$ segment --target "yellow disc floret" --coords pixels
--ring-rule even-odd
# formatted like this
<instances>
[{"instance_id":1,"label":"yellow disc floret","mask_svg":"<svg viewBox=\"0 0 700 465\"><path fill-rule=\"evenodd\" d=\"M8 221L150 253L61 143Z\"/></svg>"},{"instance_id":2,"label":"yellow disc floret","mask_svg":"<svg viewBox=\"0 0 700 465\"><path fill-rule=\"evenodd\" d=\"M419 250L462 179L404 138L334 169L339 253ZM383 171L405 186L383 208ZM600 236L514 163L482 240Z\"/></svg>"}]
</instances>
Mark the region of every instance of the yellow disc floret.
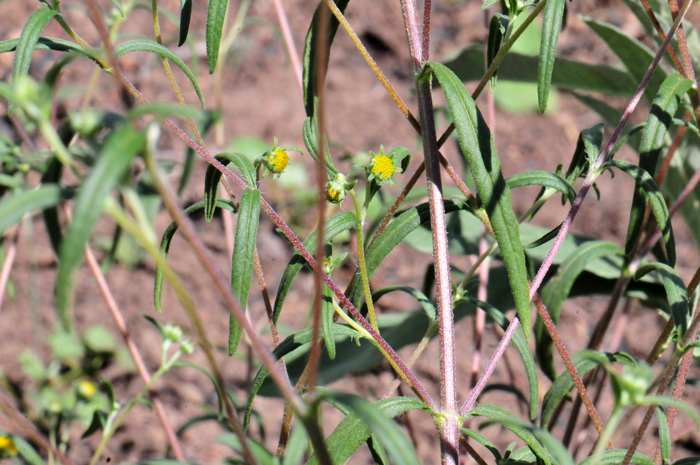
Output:
<instances>
[{"instance_id":1,"label":"yellow disc floret","mask_svg":"<svg viewBox=\"0 0 700 465\"><path fill-rule=\"evenodd\" d=\"M14 456L18 454L18 451L12 438L3 435L0 439L0 451L3 451L9 455Z\"/></svg>"},{"instance_id":2,"label":"yellow disc floret","mask_svg":"<svg viewBox=\"0 0 700 465\"><path fill-rule=\"evenodd\" d=\"M268 156L267 156L265 161L265 165L269 171L275 174L280 174L287 166L289 162L289 157L286 151L280 148L275 149L275 150L268 152Z\"/></svg>"},{"instance_id":3,"label":"yellow disc floret","mask_svg":"<svg viewBox=\"0 0 700 465\"><path fill-rule=\"evenodd\" d=\"M89 381L84 380L79 383L78 388L78 394L85 398L90 398L95 394L96 390L95 386Z\"/></svg>"},{"instance_id":4,"label":"yellow disc floret","mask_svg":"<svg viewBox=\"0 0 700 465\"><path fill-rule=\"evenodd\" d=\"M370 171L372 176L379 182L385 182L391 179L391 177L398 171L391 158L385 155L381 154L373 156L370 165Z\"/></svg>"}]
</instances>

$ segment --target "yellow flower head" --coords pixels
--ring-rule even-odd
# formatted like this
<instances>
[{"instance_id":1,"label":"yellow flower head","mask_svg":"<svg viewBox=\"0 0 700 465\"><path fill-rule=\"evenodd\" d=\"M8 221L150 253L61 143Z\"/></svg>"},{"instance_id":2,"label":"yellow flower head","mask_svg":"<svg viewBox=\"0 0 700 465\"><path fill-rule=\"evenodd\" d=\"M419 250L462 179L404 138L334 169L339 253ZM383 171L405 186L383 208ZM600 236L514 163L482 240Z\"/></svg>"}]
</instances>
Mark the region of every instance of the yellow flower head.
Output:
<instances>
[{"instance_id":1,"label":"yellow flower head","mask_svg":"<svg viewBox=\"0 0 700 465\"><path fill-rule=\"evenodd\" d=\"M326 196L328 201L335 204L340 205L347 195L346 191L354 187L355 183L348 183L346 177L342 173L338 173L333 180L328 182L326 186Z\"/></svg>"},{"instance_id":2,"label":"yellow flower head","mask_svg":"<svg viewBox=\"0 0 700 465\"><path fill-rule=\"evenodd\" d=\"M401 170L390 156L385 155L383 145L378 155L371 152L372 157L369 166L369 171L370 179L374 179L380 185L387 183L393 185L393 181L391 179L395 174L401 172Z\"/></svg>"},{"instance_id":3,"label":"yellow flower head","mask_svg":"<svg viewBox=\"0 0 700 465\"><path fill-rule=\"evenodd\" d=\"M269 171L275 174L280 174L287 166L289 162L289 157L286 150L281 148L277 148L267 153L265 159L265 165Z\"/></svg>"},{"instance_id":4,"label":"yellow flower head","mask_svg":"<svg viewBox=\"0 0 700 465\"><path fill-rule=\"evenodd\" d=\"M96 390L95 386L91 382L84 380L79 383L78 388L78 394L84 398L90 398L95 394Z\"/></svg>"},{"instance_id":5,"label":"yellow flower head","mask_svg":"<svg viewBox=\"0 0 700 465\"><path fill-rule=\"evenodd\" d=\"M378 181L387 181L393 176L396 171L396 167L394 165L392 160L388 156L384 155L380 155L372 158L370 165L371 173Z\"/></svg>"},{"instance_id":6,"label":"yellow flower head","mask_svg":"<svg viewBox=\"0 0 700 465\"><path fill-rule=\"evenodd\" d=\"M5 451L9 456L14 456L18 454L18 451L12 438L4 436L0 437L0 451Z\"/></svg>"}]
</instances>

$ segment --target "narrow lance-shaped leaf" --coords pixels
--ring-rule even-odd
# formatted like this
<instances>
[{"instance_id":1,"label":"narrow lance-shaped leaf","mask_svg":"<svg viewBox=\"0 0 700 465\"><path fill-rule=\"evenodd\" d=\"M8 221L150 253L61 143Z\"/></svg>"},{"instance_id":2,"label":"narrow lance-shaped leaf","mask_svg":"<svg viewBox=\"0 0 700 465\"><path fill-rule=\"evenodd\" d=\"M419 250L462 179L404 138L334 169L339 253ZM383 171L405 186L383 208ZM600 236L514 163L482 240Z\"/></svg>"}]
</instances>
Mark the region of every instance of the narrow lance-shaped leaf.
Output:
<instances>
[{"instance_id":1,"label":"narrow lance-shaped leaf","mask_svg":"<svg viewBox=\"0 0 700 465\"><path fill-rule=\"evenodd\" d=\"M571 60L561 57L557 57L556 66L553 71L551 84L555 87L567 89L599 92L608 95L631 97L635 92L637 85L626 71L603 65L594 65ZM515 53L511 51L504 58L499 67L498 77L502 81L537 83L538 79L538 57ZM483 77L485 61L483 45L466 48L458 56L444 64L454 71L463 82L479 81Z\"/></svg>"},{"instance_id":2,"label":"narrow lance-shaped leaf","mask_svg":"<svg viewBox=\"0 0 700 465\"><path fill-rule=\"evenodd\" d=\"M59 220L58 205L53 205L44 209L42 213L48 235L55 253L58 255L63 236ZM47 168L42 177L42 184L58 186L61 177L63 165L58 158L53 157L48 164Z\"/></svg>"},{"instance_id":3,"label":"narrow lance-shaped leaf","mask_svg":"<svg viewBox=\"0 0 700 465\"><path fill-rule=\"evenodd\" d=\"M123 18L124 16L124 12L119 0L110 0L110 1L115 7L118 11Z\"/></svg>"},{"instance_id":4,"label":"narrow lance-shaped leaf","mask_svg":"<svg viewBox=\"0 0 700 465\"><path fill-rule=\"evenodd\" d=\"M643 191L646 199L650 204L657 223L662 232L663 239L666 245L666 253L669 265L674 268L676 261L675 242L670 218L667 206L659 188L651 176L646 170L628 162L620 160L614 160L605 164L604 169L611 166L617 168L631 176Z\"/></svg>"},{"instance_id":5,"label":"narrow lance-shaped leaf","mask_svg":"<svg viewBox=\"0 0 700 465\"><path fill-rule=\"evenodd\" d=\"M205 210L205 218L208 223L213 219L215 204L218 192L219 183L222 177L222 173L217 168L212 165L208 165L205 174L204 188ZM214 158L225 166L229 163L234 163L244 176L250 187L254 187L257 185L256 180L255 168L248 158L244 155L236 153L221 153Z\"/></svg>"},{"instance_id":6,"label":"narrow lance-shaped leaf","mask_svg":"<svg viewBox=\"0 0 700 465\"><path fill-rule=\"evenodd\" d=\"M654 52L640 42L630 36L620 29L610 24L593 20L592 18L582 15L581 19L604 41L623 63L637 84L641 82L648 69L654 57ZM644 93L645 100L650 103L667 74L660 65L653 73L651 80Z\"/></svg>"},{"instance_id":7,"label":"narrow lance-shaped leaf","mask_svg":"<svg viewBox=\"0 0 700 465\"><path fill-rule=\"evenodd\" d=\"M330 50L339 26L338 20L329 12L327 12L329 17L327 24L323 25L321 21L322 9L328 8L324 0L321 0L314 13L313 18L305 39L305 45L303 55L303 75L302 80L304 92L304 98L306 113L308 117L313 117L315 111L318 72L317 65L320 60L318 46L319 40L318 35L325 30L326 36L324 42L327 49L323 51L325 56L322 61L327 65L330 54ZM337 0L335 3L339 11L344 12L350 0ZM326 69L324 69L320 75L325 79Z\"/></svg>"},{"instance_id":8,"label":"narrow lance-shaped leaf","mask_svg":"<svg viewBox=\"0 0 700 465\"><path fill-rule=\"evenodd\" d=\"M567 395L574 385L571 376L568 371L561 374L552 384L552 385L545 395L542 402L542 409L540 421L541 427L546 428L550 418L559 404ZM579 376L582 376L598 366L607 364L613 362L621 362L627 365L633 365L635 362L634 358L624 353L607 353L588 351L583 351L578 353L573 357L574 365Z\"/></svg>"},{"instance_id":9,"label":"narrow lance-shaped leaf","mask_svg":"<svg viewBox=\"0 0 700 465\"><path fill-rule=\"evenodd\" d=\"M192 0L181 0L181 9L179 31L179 36L178 47L182 46L186 42L189 30L191 18L192 10Z\"/></svg>"},{"instance_id":10,"label":"narrow lance-shaped leaf","mask_svg":"<svg viewBox=\"0 0 700 465\"><path fill-rule=\"evenodd\" d=\"M369 437L371 433L384 447L394 463L405 465L419 465L417 455L412 444L391 419L397 415L412 410L426 408L425 404L414 399L403 397L397 397L371 403L353 395L337 392L323 390L318 393L322 398L343 404L352 414L346 417L326 440L328 450L334 463L345 463L349 458ZM307 465L318 464L317 456L312 456Z\"/></svg>"},{"instance_id":11,"label":"narrow lance-shaped leaf","mask_svg":"<svg viewBox=\"0 0 700 465\"><path fill-rule=\"evenodd\" d=\"M59 201L61 197L60 188L56 185L49 184L34 190L16 192L0 201L0 236L10 227L19 222L25 214L49 208L56 205Z\"/></svg>"},{"instance_id":12,"label":"narrow lance-shaped leaf","mask_svg":"<svg viewBox=\"0 0 700 465\"><path fill-rule=\"evenodd\" d=\"M512 208L510 192L503 176L491 133L475 103L461 82L453 72L443 65L429 62L425 67L422 79L430 78L425 73L433 72L442 86L458 133L461 147L466 156L482 202L490 219L508 274L519 317L525 330L526 339L529 339L530 324L530 300L524 252L520 239L519 224Z\"/></svg>"},{"instance_id":13,"label":"narrow lance-shaped leaf","mask_svg":"<svg viewBox=\"0 0 700 465\"><path fill-rule=\"evenodd\" d=\"M323 336L330 360L335 359L336 354L335 341L333 333L334 326L333 323L334 310L333 303L333 291L327 284L323 283L322 288L321 314L322 318L322 336Z\"/></svg>"},{"instance_id":14,"label":"narrow lance-shaped leaf","mask_svg":"<svg viewBox=\"0 0 700 465\"><path fill-rule=\"evenodd\" d=\"M510 430L517 436L522 439L537 457L546 465L550 465L551 461L546 451L534 435L529 431L524 422L512 413L500 407L493 405L483 404L469 412L469 417L476 416L484 416L505 427Z\"/></svg>"},{"instance_id":15,"label":"narrow lance-shaped leaf","mask_svg":"<svg viewBox=\"0 0 700 465\"><path fill-rule=\"evenodd\" d=\"M660 405L656 409L658 424L660 447L662 462L667 464L670 463L671 442L671 434L668 423L667 417L664 410Z\"/></svg>"},{"instance_id":16,"label":"narrow lance-shaped leaf","mask_svg":"<svg viewBox=\"0 0 700 465\"><path fill-rule=\"evenodd\" d=\"M643 130L641 138L639 167L651 174L656 172L659 156L665 144L665 140L680 101L685 93L691 88L693 80L685 79L678 73L667 76L652 103L652 107ZM642 230L646 206L644 190L640 187L636 187L633 198L630 219L627 234L625 252L631 254L636 245Z\"/></svg>"},{"instance_id":17,"label":"narrow lance-shaped leaf","mask_svg":"<svg viewBox=\"0 0 700 465\"><path fill-rule=\"evenodd\" d=\"M687 290L682 280L676 271L667 265L662 263L651 263L641 266L635 273L634 277L637 281L647 274L653 271L658 271L661 275L675 325L679 331L679 339L686 333L688 327L689 305L688 301Z\"/></svg>"},{"instance_id":18,"label":"narrow lance-shaped leaf","mask_svg":"<svg viewBox=\"0 0 700 465\"><path fill-rule=\"evenodd\" d=\"M156 42L148 40L138 39L125 42L116 47L115 50L117 57L120 57L127 53L139 51L155 53L171 61L183 71L192 84L201 102L203 109L205 106L205 100L201 89L197 81L196 77L182 59L176 55L166 47Z\"/></svg>"},{"instance_id":19,"label":"narrow lance-shaped leaf","mask_svg":"<svg viewBox=\"0 0 700 465\"><path fill-rule=\"evenodd\" d=\"M162 310L162 291L164 279L162 268L156 264L154 291L154 303L156 310L160 313ZM174 220L165 230L161 239L160 248L161 253L167 258L171 242L178 227L177 223ZM225 209L236 214L236 210L232 202L222 199L216 199L215 207ZM201 201L192 205L184 210L184 214L189 215L198 210L205 208L205 201Z\"/></svg>"},{"instance_id":20,"label":"narrow lance-shaped leaf","mask_svg":"<svg viewBox=\"0 0 700 465\"><path fill-rule=\"evenodd\" d=\"M33 53L39 39L39 35L47 24L58 12L47 8L40 8L30 15L25 23L16 46L16 50L13 63L12 83L16 83L22 77L27 76L29 69ZM14 111L14 105L10 104L9 114L11 115Z\"/></svg>"},{"instance_id":21,"label":"narrow lance-shaped leaf","mask_svg":"<svg viewBox=\"0 0 700 465\"><path fill-rule=\"evenodd\" d=\"M541 113L546 112L556 54L556 50L565 8L566 0L549 0L545 7L541 33L538 73L538 97L539 109Z\"/></svg>"},{"instance_id":22,"label":"narrow lance-shaped leaf","mask_svg":"<svg viewBox=\"0 0 700 465\"><path fill-rule=\"evenodd\" d=\"M597 465L618 465L622 462L628 451L627 449L613 449L611 450L606 450L601 458L597 463ZM654 465L655 462L650 458L636 451L630 462L631 465ZM592 455L578 464L581 465L589 465L592 460Z\"/></svg>"},{"instance_id":23,"label":"narrow lance-shaped leaf","mask_svg":"<svg viewBox=\"0 0 700 465\"><path fill-rule=\"evenodd\" d=\"M529 171L516 174L506 179L507 186L511 189L532 185L538 185L556 190L562 193L566 199L573 203L576 194L573 188L566 179L556 174L545 171Z\"/></svg>"},{"instance_id":24,"label":"narrow lance-shaped leaf","mask_svg":"<svg viewBox=\"0 0 700 465\"><path fill-rule=\"evenodd\" d=\"M554 324L558 323L562 306L569 294L576 280L589 264L605 256L623 253L622 249L613 243L602 241L591 241L582 245L566 259L555 276L549 281L542 291L541 298ZM536 341L536 353L542 370L552 381L557 377L554 361L554 353L553 342L543 323L542 319L538 317L534 330Z\"/></svg>"},{"instance_id":25,"label":"narrow lance-shaped leaf","mask_svg":"<svg viewBox=\"0 0 700 465\"><path fill-rule=\"evenodd\" d=\"M490 67L501 46L505 34L509 26L510 18L505 15L496 13L491 19L489 27L489 32L487 44L487 68ZM490 91L494 93L496 84L498 69L493 74L490 80Z\"/></svg>"},{"instance_id":26,"label":"narrow lance-shaped leaf","mask_svg":"<svg viewBox=\"0 0 700 465\"><path fill-rule=\"evenodd\" d=\"M209 0L206 29L206 49L210 75L214 73L217 65L224 24L228 2L228 0Z\"/></svg>"},{"instance_id":27,"label":"narrow lance-shaped leaf","mask_svg":"<svg viewBox=\"0 0 700 465\"><path fill-rule=\"evenodd\" d=\"M110 193L129 166L133 157L141 150L145 143L145 135L132 127L126 126L112 132L104 144L97 162L83 183L77 196L73 210L73 218L61 245L56 281L56 306L64 328L69 331L72 327L72 318L71 311L73 300L74 274L84 257L85 247L101 214L104 200Z\"/></svg>"},{"instance_id":28,"label":"narrow lance-shaped leaf","mask_svg":"<svg viewBox=\"0 0 700 465\"><path fill-rule=\"evenodd\" d=\"M231 286L234 295L238 300L243 310L246 309L254 265L255 250L260 211L260 190L247 188L242 195L240 205L235 235L235 241L232 259ZM239 345L242 334L242 325L231 314L229 326L229 346L228 350L229 356L233 356Z\"/></svg>"}]
</instances>

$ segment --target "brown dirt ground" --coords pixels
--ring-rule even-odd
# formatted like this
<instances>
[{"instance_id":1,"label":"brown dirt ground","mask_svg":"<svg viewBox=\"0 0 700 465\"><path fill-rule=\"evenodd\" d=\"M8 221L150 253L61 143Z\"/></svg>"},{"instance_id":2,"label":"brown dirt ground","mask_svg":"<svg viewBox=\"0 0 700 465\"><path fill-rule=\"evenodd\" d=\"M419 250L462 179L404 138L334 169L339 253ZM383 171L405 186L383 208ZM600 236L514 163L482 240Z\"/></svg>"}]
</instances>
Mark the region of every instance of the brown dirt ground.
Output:
<instances>
[{"instance_id":1,"label":"brown dirt ground","mask_svg":"<svg viewBox=\"0 0 700 465\"><path fill-rule=\"evenodd\" d=\"M245 52L239 64L227 68L224 78L225 98L223 106L226 140L241 136L278 137L282 144L303 145L300 130L304 115L300 92L282 45L266 27L250 26L242 31L238 44ZM331 139L349 153L406 144L414 153L414 167L421 154L413 130L369 70L346 35L341 30L334 45L328 76L328 123ZM41 343L56 322L53 306L53 286L56 261L39 219L26 223L19 244L19 256L12 274L18 297L4 305L0 327L0 358L4 373L15 382L26 383L16 359L21 347L32 346L44 357L50 355ZM579 131L598 122L599 117L562 92L558 114L551 116L509 114L498 109L494 133L506 176L527 169L553 170L558 162L566 162L573 151ZM370 51L411 108L416 108L399 3L356 0L351 3L346 15L360 36L371 43ZM141 313L157 316L152 304L153 264L148 261L132 271L115 265L107 277L127 320L127 324L151 369L157 366L159 348L155 332L142 321ZM592 62L615 62L603 43L592 35L574 13L584 13L615 24L638 36L642 29L621 2L598 1L570 3L569 24L560 41L560 54ZM632 185L619 177L612 183L608 176L601 180L602 201L587 200L572 231L620 243L624 237ZM227 313L187 244L176 236L171 249L171 263L184 280L199 309L210 337L216 344L225 344ZM437 0L434 9L432 56L440 57L455 49L485 38L480 2L453 3ZM116 462L162 457L166 446L164 434L153 414L140 406L112 441L105 456ZM182 369L168 375L156 386L173 423L178 426L200 411L200 405L215 403L210 383L196 371ZM570 352L582 349L607 300L603 298L578 298L567 303L560 327ZM402 245L375 274L372 285L378 287L399 282L419 286L430 258ZM112 325L92 276L85 267L78 274L75 313L78 329L97 324ZM154 101L174 100L163 73L152 59L139 56L122 59L128 78ZM274 292L291 250L275 233L271 222L263 218L258 244L267 281ZM639 357L646 353L663 325L656 313L635 307L621 347ZM187 457L200 463L218 463L231 452L212 440L220 428L207 423L187 433L182 442ZM350 377L332 386L371 398L380 398L394 379L386 364L368 374ZM6 0L0 4L0 39L18 38L24 19L38 6L33 2ZM458 398L466 399L471 361L472 321L466 318L456 326L459 378ZM296 328L308 309L313 286L310 274L300 275L280 323ZM422 463L438 463L437 437L431 420L421 413L410 414ZM297 49L301 48L315 0L292 0L285 2ZM201 220L196 223L206 244L215 252L217 263L223 271L229 266L221 220L207 224ZM699 258L684 224L676 220L680 273L687 281ZM438 346L431 342L415 370L433 395L438 395ZM62 82L77 93L65 100L67 108L74 108L92 70L90 63L80 60L68 68ZM264 417L268 447L275 448L281 414L281 401L260 398L255 407ZM243 399L249 374L245 362L218 357L229 386ZM120 398L138 393L142 381L114 365L104 375L114 381ZM94 103L99 108L121 109L112 79L102 75ZM166 287L162 319L190 327L173 293ZM510 348L506 362L498 367L494 379L524 388L527 383L518 369L509 375L506 365L518 365ZM99 438L71 441L70 455L78 463L86 463ZM95 31L80 11L65 9L67 18L88 41L96 42ZM200 199L205 163L199 159L192 182L182 198L186 204ZM149 12L140 9L122 29L132 34L149 30ZM276 24L272 1L259 0L251 6L250 15ZM249 306L254 326L265 327L265 317L261 298L254 287ZM164 132L161 156L182 160L183 145ZM205 72L206 59L199 55L200 80L211 108L214 101L214 79ZM551 228L560 222L566 210L553 208L538 215L536 223ZM53 53L37 53L32 75L41 76L54 59ZM206 15L203 8L194 15L191 28L201 46ZM517 403L496 393L485 395L480 402L494 401L516 412ZM532 200L532 192L514 197L516 212L523 212ZM10 77L12 57L0 54L0 77ZM684 446L697 452L700 442L696 433L684 435ZM324 411L328 433L341 417L329 408ZM579 438L584 455L593 440L589 427ZM162 211L156 219L156 231L161 233L171 219ZM189 103L197 98L181 74L177 74ZM499 339L491 330L484 341L487 356ZM599 405L605 419L610 410L609 391ZM369 456L364 448L350 462L369 463ZM177 12L177 0L160 1L161 7ZM299 229L308 232L313 224L313 217L304 217ZM458 163L453 145L448 144L445 154L454 164ZM175 29L163 21L166 39L175 37ZM399 301L380 307L383 312L401 309ZM655 441L648 440L640 451L652 454ZM104 221L97 233L109 234L112 225ZM499 447L515 439L509 435L499 435ZM190 358L197 363L205 363L201 351ZM697 390L688 388L689 399L697 402ZM548 380L541 379L541 393L547 392ZM629 437L619 437L615 445L624 446ZM61 34L54 23L46 34ZM413 348L406 348L399 353L407 359ZM563 422L554 429L558 437L565 426ZM341 284L347 283L349 271L339 278ZM308 159L293 161L310 167ZM273 195L276 189L268 181L267 187ZM461 268L467 262L456 260L454 264Z\"/></svg>"}]
</instances>

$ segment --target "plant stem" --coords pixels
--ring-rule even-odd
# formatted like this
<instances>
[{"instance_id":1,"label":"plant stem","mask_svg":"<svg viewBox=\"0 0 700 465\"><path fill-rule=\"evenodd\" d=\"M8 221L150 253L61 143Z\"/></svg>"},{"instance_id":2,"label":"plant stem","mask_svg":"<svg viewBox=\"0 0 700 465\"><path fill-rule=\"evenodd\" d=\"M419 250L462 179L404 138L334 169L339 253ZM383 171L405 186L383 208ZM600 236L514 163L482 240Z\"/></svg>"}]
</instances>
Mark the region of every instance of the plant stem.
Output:
<instances>
[{"instance_id":1,"label":"plant stem","mask_svg":"<svg viewBox=\"0 0 700 465\"><path fill-rule=\"evenodd\" d=\"M361 222L356 229L358 255L359 269L367 306L369 319L370 323L375 330L379 332L369 281L366 264L365 253L363 238L364 234L363 230L366 217L366 210L361 206L354 190L351 190L350 192L354 202L357 216Z\"/></svg>"},{"instance_id":2,"label":"plant stem","mask_svg":"<svg viewBox=\"0 0 700 465\"><path fill-rule=\"evenodd\" d=\"M7 248L5 257L0 274L0 311L2 308L5 294L10 275L17 253L17 247L24 219L22 219L18 224L9 241L9 245Z\"/></svg>"},{"instance_id":3,"label":"plant stem","mask_svg":"<svg viewBox=\"0 0 700 465\"><path fill-rule=\"evenodd\" d=\"M294 73L298 84L303 91L302 74L302 64L295 46L288 19L283 6L281 0L273 0L280 27L289 56Z\"/></svg>"},{"instance_id":4,"label":"plant stem","mask_svg":"<svg viewBox=\"0 0 700 465\"><path fill-rule=\"evenodd\" d=\"M401 4L417 91L428 190L435 265L438 321L439 329L441 391L441 417L438 424L441 448L441 460L443 465L456 465L459 461L459 420L457 415L456 394L456 378L454 332L454 321L449 266L449 256L440 170L439 153L437 143L430 81L419 77L426 58L422 53L420 36L416 19L415 0L401 0Z\"/></svg>"}]
</instances>

